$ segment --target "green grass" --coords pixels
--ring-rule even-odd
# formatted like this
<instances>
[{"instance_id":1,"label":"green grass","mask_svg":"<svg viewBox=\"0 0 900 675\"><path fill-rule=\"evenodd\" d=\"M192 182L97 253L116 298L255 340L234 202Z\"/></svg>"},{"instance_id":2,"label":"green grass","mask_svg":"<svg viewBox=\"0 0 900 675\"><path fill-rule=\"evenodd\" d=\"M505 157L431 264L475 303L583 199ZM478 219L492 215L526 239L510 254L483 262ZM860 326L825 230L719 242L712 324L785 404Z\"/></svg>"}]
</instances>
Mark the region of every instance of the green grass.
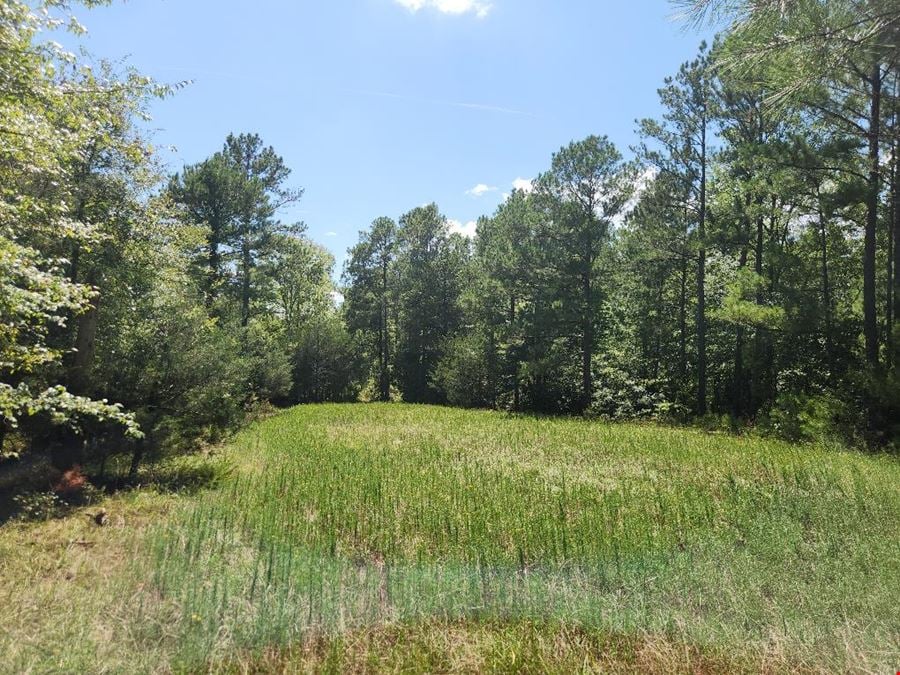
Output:
<instances>
[{"instance_id":1,"label":"green grass","mask_svg":"<svg viewBox=\"0 0 900 675\"><path fill-rule=\"evenodd\" d=\"M893 672L900 664L900 472L897 460L770 441L640 425L612 425L569 419L539 419L441 408L375 404L301 407L257 424L239 435L216 462L230 469L217 487L191 496L152 495L119 497L110 512L132 510L140 526L91 531L83 521L0 529L0 606L30 604L31 610L0 609L0 653L11 670L179 671L208 670L502 671L641 670L675 671L770 670ZM88 573L95 589L34 572L34 563L21 560L28 538L54 538L98 537L96 544L48 556L65 567L76 555L87 568L111 556L109 571Z\"/></svg>"}]
</instances>

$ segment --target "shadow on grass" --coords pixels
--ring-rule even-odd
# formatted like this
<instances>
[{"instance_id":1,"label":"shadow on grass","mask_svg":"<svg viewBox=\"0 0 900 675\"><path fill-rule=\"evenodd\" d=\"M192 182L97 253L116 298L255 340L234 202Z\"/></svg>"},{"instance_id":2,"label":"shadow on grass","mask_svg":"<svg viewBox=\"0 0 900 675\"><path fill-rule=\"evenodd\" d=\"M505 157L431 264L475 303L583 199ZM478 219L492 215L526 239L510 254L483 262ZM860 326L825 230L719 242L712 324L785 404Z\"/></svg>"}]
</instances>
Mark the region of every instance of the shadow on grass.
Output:
<instances>
[{"instance_id":1,"label":"shadow on grass","mask_svg":"<svg viewBox=\"0 0 900 675\"><path fill-rule=\"evenodd\" d=\"M177 493L194 494L202 490L214 488L230 473L230 469L219 461L202 456L193 455L189 456L177 456L146 464L133 477L126 471L115 470L102 473L96 472L89 474L92 484L108 493L132 489L147 488L166 493Z\"/></svg>"},{"instance_id":2,"label":"shadow on grass","mask_svg":"<svg viewBox=\"0 0 900 675\"><path fill-rule=\"evenodd\" d=\"M218 458L195 454L172 456L146 463L134 476L129 475L129 456L111 457L102 468L100 464L89 464L83 468L87 481L83 489L63 495L56 492L62 474L45 456L26 456L19 460L0 463L0 527L13 520L44 520L66 517L75 509L96 503L109 495L130 490L145 489L163 493L195 494L203 490L214 488L231 473L231 468Z\"/></svg>"}]
</instances>

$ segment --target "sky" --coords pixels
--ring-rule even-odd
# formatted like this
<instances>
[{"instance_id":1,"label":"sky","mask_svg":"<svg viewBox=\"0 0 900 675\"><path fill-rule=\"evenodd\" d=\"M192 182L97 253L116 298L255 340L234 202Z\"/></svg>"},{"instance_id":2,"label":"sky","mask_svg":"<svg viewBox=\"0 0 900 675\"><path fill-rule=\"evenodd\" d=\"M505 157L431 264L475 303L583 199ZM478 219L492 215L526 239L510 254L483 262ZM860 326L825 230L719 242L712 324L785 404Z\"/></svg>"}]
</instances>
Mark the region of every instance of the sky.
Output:
<instances>
[{"instance_id":1,"label":"sky","mask_svg":"<svg viewBox=\"0 0 900 675\"><path fill-rule=\"evenodd\" d=\"M523 185L549 166L552 153L571 141L605 133L626 154L635 141L635 120L660 113L656 90L685 61L693 57L703 36L678 23L668 0L154 0L129 0L79 14L89 33L82 41L93 57L125 62L163 83L191 82L174 96L153 104L154 140L174 172L219 150L229 132L255 132L276 149L292 170L291 185L306 190L302 202L281 216L284 221L305 221L309 236L335 253L338 277L347 249L377 216L398 217L416 206L435 201L456 229L472 234L477 217L492 214L514 185Z\"/></svg>"}]
</instances>

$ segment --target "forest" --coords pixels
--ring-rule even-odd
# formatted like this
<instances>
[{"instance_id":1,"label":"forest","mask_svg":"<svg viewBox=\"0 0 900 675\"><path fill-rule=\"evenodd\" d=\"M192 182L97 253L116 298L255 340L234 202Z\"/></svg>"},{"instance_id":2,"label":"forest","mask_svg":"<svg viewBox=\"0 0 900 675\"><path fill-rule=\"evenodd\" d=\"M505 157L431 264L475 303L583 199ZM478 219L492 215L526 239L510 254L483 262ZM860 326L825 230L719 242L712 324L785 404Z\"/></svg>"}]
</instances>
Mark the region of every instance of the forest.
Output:
<instances>
[{"instance_id":1,"label":"forest","mask_svg":"<svg viewBox=\"0 0 900 675\"><path fill-rule=\"evenodd\" d=\"M4 457L34 451L51 454L61 469L126 451L136 470L145 454L218 438L241 425L260 406L322 401L389 400L619 419L641 418L735 429L753 428L793 439L828 438L857 447L896 447L900 400L897 374L900 244L897 164L897 5L892 0L815 3L687 3L685 21L730 20L730 27L660 84L661 117L636 121L633 146L619 149L602 134L571 142L550 157L546 170L479 221L474 239L453 234L436 204L414 208L397 219L378 217L360 235L336 286L333 256L304 235L304 224L281 222L278 212L304 195L282 158L256 133L231 134L209 158L168 176L143 122L152 99L176 95L181 85L164 85L112 64L92 65L43 37L51 30L83 30L60 3L5 2L2 16L3 168L0 429Z\"/></svg>"},{"instance_id":2,"label":"forest","mask_svg":"<svg viewBox=\"0 0 900 675\"><path fill-rule=\"evenodd\" d=\"M604 136L593 136L562 147L528 188L517 190L490 216L481 218L471 244L449 234L437 206L415 208L398 219L379 218L360 237L345 271L347 328L363 339L377 398L549 413L584 414L611 419L654 418L740 428L749 425L793 439L832 437L860 446L885 447L895 440L898 420L897 356L898 266L896 4L884 3L800 3L794 12L750 4L744 20L668 78L657 92L665 112L660 119L638 120L629 160Z\"/></svg>"}]
</instances>

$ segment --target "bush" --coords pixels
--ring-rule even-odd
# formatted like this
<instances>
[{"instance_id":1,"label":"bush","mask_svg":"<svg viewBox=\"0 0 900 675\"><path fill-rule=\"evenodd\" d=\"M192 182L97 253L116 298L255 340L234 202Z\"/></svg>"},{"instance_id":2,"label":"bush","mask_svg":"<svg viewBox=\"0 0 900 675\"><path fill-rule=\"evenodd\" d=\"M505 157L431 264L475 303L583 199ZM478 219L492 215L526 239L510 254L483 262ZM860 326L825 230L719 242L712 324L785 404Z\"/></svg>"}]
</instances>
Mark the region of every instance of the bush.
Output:
<instances>
[{"instance_id":1,"label":"bush","mask_svg":"<svg viewBox=\"0 0 900 675\"><path fill-rule=\"evenodd\" d=\"M241 334L238 328L231 328L207 317L205 309L189 296L179 297L162 293L159 297L146 299L141 321L111 333L102 348L116 357L98 364L97 374L110 398L124 403L127 410L134 411L151 446L158 446L164 442L189 443L196 439L216 440L224 432L234 428L243 420L251 386L251 360L241 354Z\"/></svg>"},{"instance_id":2,"label":"bush","mask_svg":"<svg viewBox=\"0 0 900 675\"><path fill-rule=\"evenodd\" d=\"M589 415L617 420L652 419L670 419L683 416L686 412L681 405L668 401L662 391L662 381L634 377L619 367L609 364L594 365L595 389Z\"/></svg>"},{"instance_id":3,"label":"bush","mask_svg":"<svg viewBox=\"0 0 900 675\"><path fill-rule=\"evenodd\" d=\"M760 429L791 441L806 441L836 443L848 446L896 452L900 449L900 376L895 371L873 374L864 374L850 379L834 392L812 394L791 392L782 393L760 421Z\"/></svg>"},{"instance_id":4,"label":"bush","mask_svg":"<svg viewBox=\"0 0 900 675\"><path fill-rule=\"evenodd\" d=\"M833 440L838 436L835 423L840 411L840 403L829 394L818 394L814 395L787 392L779 395L775 402L760 421L761 429L786 440L797 442L822 441Z\"/></svg>"},{"instance_id":5,"label":"bush","mask_svg":"<svg viewBox=\"0 0 900 675\"><path fill-rule=\"evenodd\" d=\"M300 332L293 347L293 383L292 398L299 403L317 403L329 401L351 401L357 399L367 370L363 356L364 350L355 342L338 314L330 313L311 320Z\"/></svg>"},{"instance_id":6,"label":"bush","mask_svg":"<svg viewBox=\"0 0 900 675\"><path fill-rule=\"evenodd\" d=\"M551 345L543 357L534 359L522 364L520 372L522 379L522 408L534 412L551 414L580 412L579 406L582 400L580 371L577 352L563 341L558 341Z\"/></svg>"},{"instance_id":7,"label":"bush","mask_svg":"<svg viewBox=\"0 0 900 675\"><path fill-rule=\"evenodd\" d=\"M434 382L443 393L448 403L452 405L470 408L495 406L497 396L496 367L491 367L492 352L489 341L481 331L473 331L459 336L449 341L444 356L439 363L433 377Z\"/></svg>"},{"instance_id":8,"label":"bush","mask_svg":"<svg viewBox=\"0 0 900 675\"><path fill-rule=\"evenodd\" d=\"M891 452L900 452L900 373L896 368L865 377L859 398L860 413L855 416L863 426L861 433L870 447L887 450Z\"/></svg>"},{"instance_id":9,"label":"bush","mask_svg":"<svg viewBox=\"0 0 900 675\"><path fill-rule=\"evenodd\" d=\"M292 385L291 364L281 321L271 318L252 321L243 334L241 356L246 362L249 378L249 393L254 400L265 401L283 401L290 393Z\"/></svg>"},{"instance_id":10,"label":"bush","mask_svg":"<svg viewBox=\"0 0 900 675\"><path fill-rule=\"evenodd\" d=\"M26 521L43 521L64 515L70 505L54 492L28 492L12 497L18 509L18 519Z\"/></svg>"}]
</instances>

